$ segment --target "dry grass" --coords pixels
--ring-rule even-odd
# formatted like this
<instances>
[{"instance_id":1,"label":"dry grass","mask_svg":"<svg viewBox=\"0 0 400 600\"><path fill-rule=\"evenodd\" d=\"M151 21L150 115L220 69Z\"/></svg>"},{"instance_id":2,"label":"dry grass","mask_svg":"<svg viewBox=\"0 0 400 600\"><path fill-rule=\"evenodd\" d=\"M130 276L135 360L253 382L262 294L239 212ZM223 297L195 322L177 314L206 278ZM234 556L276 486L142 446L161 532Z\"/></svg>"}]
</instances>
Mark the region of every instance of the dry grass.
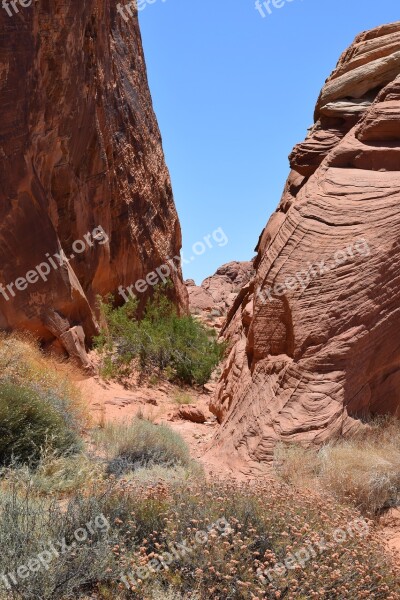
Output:
<instances>
[{"instance_id":1,"label":"dry grass","mask_svg":"<svg viewBox=\"0 0 400 600\"><path fill-rule=\"evenodd\" d=\"M124 478L127 481L132 481L139 485L150 485L165 484L170 486L177 485L194 480L199 480L204 478L204 471L202 467L193 460L189 465L184 467L179 465L171 467L167 467L162 465L155 465L147 467L143 467L139 468L133 472L125 475Z\"/></svg>"},{"instance_id":2,"label":"dry grass","mask_svg":"<svg viewBox=\"0 0 400 600\"><path fill-rule=\"evenodd\" d=\"M101 461L95 460L83 453L64 457L59 457L53 454L46 453L33 471L27 466L3 470L2 474L4 478L0 490L7 489L8 476L11 472L15 477L10 478L18 481L20 488L30 487L34 496L52 496L58 498L69 496L83 491L92 485L105 479L105 464Z\"/></svg>"},{"instance_id":3,"label":"dry grass","mask_svg":"<svg viewBox=\"0 0 400 600\"><path fill-rule=\"evenodd\" d=\"M90 425L89 413L79 390L72 382L71 371L75 368L70 365L58 362L55 358L45 355L40 349L37 340L28 333L14 333L10 335L0 332L0 379L4 379L16 384L25 386L34 385L45 391L50 391L61 398L65 399L76 420L82 424L83 429Z\"/></svg>"},{"instance_id":4,"label":"dry grass","mask_svg":"<svg viewBox=\"0 0 400 600\"><path fill-rule=\"evenodd\" d=\"M193 403L194 401L193 397L188 393L184 391L177 391L174 396L174 402L178 404L179 405L188 405Z\"/></svg>"},{"instance_id":5,"label":"dry grass","mask_svg":"<svg viewBox=\"0 0 400 600\"><path fill-rule=\"evenodd\" d=\"M370 428L349 439L336 441L325 446L319 451L297 447L283 446L278 447L275 458L275 467L280 476L287 482L299 487L318 487L328 490L341 502L352 503L365 514L373 515L386 508L398 505L400 501L400 422L393 419L386 419L370 423Z\"/></svg>"},{"instance_id":6,"label":"dry grass","mask_svg":"<svg viewBox=\"0 0 400 600\"><path fill-rule=\"evenodd\" d=\"M158 465L174 468L180 466L185 468L190 466L191 461L188 447L181 436L165 424L157 425L143 418L136 418L129 424L106 423L105 427L94 432L94 438L99 448L105 451L109 464L108 469L110 473L120 474Z\"/></svg>"}]
</instances>

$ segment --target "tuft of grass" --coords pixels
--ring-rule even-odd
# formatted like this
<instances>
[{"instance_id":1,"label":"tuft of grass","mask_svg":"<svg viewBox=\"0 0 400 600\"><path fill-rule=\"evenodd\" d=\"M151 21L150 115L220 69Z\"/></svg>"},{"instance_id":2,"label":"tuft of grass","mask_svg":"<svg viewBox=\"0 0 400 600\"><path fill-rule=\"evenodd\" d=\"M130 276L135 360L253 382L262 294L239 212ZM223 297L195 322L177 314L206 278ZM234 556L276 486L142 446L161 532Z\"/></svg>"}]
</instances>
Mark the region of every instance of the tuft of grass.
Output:
<instances>
[{"instance_id":1,"label":"tuft of grass","mask_svg":"<svg viewBox=\"0 0 400 600\"><path fill-rule=\"evenodd\" d=\"M137 468L133 473L124 475L125 481L133 481L137 484L142 486L151 485L164 484L169 486L178 485L193 479L199 480L204 478L204 471L200 464L192 461L186 466L179 465L175 466L155 465Z\"/></svg>"},{"instance_id":2,"label":"tuft of grass","mask_svg":"<svg viewBox=\"0 0 400 600\"><path fill-rule=\"evenodd\" d=\"M109 297L105 300L99 300L99 306L104 327L94 342L102 357L102 375L107 378L122 377L129 377L134 367L138 367L141 372L151 376L156 372L159 376L163 375L172 381L195 385L203 385L209 380L214 369L223 357L225 346L217 342L215 331L206 328L190 315L178 315L173 304L163 293L164 288L157 288L153 298L148 301L142 320L137 319L138 309L138 302L132 299L120 308L113 308L113 299Z\"/></svg>"},{"instance_id":3,"label":"tuft of grass","mask_svg":"<svg viewBox=\"0 0 400 600\"><path fill-rule=\"evenodd\" d=\"M283 443L282 442L276 445L274 453L274 470L278 477L287 484L292 485L298 488L309 488L318 489L318 476L320 472L320 467L318 455L318 449L314 447L310 448L305 448L297 444Z\"/></svg>"},{"instance_id":4,"label":"tuft of grass","mask_svg":"<svg viewBox=\"0 0 400 600\"><path fill-rule=\"evenodd\" d=\"M21 486L30 486L34 494L40 496L50 496L57 497L75 494L88 488L89 484L102 481L105 477L105 469L103 461L94 459L83 453L61 457L47 449L33 470L27 465L12 465L1 472L7 483L7 478L11 473L17 478Z\"/></svg>"},{"instance_id":5,"label":"tuft of grass","mask_svg":"<svg viewBox=\"0 0 400 600\"><path fill-rule=\"evenodd\" d=\"M107 423L104 428L95 432L94 438L99 447L105 450L109 461L108 466L108 472L119 475L123 473L157 465L168 467L188 467L191 463L189 449L181 436L164 424L157 425L142 418L137 418L127 425Z\"/></svg>"},{"instance_id":6,"label":"tuft of grass","mask_svg":"<svg viewBox=\"0 0 400 600\"><path fill-rule=\"evenodd\" d=\"M286 482L305 487L316 486L327 490L335 496L339 502L351 503L365 514L374 515L387 508L399 505L400 501L400 421L388 418L372 421L366 430L347 439L341 439L327 444L318 451L291 446L278 446L275 458L275 465L279 474Z\"/></svg>"},{"instance_id":7,"label":"tuft of grass","mask_svg":"<svg viewBox=\"0 0 400 600\"><path fill-rule=\"evenodd\" d=\"M175 402L179 405L188 405L193 403L193 399L191 395L187 392L181 391L182 392L177 392L174 396L174 402Z\"/></svg>"}]
</instances>

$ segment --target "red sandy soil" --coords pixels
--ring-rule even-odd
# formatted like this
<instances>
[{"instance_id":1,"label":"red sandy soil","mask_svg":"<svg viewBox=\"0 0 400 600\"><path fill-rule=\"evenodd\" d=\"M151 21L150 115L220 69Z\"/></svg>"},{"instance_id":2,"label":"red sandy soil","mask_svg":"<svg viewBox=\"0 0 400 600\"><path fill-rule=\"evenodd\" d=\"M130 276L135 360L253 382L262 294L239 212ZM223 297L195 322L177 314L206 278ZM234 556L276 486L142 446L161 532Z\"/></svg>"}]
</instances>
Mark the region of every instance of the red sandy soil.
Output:
<instances>
[{"instance_id":1,"label":"red sandy soil","mask_svg":"<svg viewBox=\"0 0 400 600\"><path fill-rule=\"evenodd\" d=\"M166 382L162 382L152 385L133 386L128 389L119 383L113 382L106 382L97 376L87 376L76 374L76 382L89 407L94 424L100 424L111 421L118 422L128 422L139 413L156 423L166 423L184 438L190 449L192 457L200 462L203 466L207 475L240 479L244 477L240 474L235 474L232 469L213 458L207 458L206 453L218 425L215 417L208 408L212 385L206 387L203 392L191 389L185 390ZM207 420L202 424L180 419L176 414L180 406L176 399L182 392L192 398L192 404L203 411Z\"/></svg>"},{"instance_id":2,"label":"red sandy soil","mask_svg":"<svg viewBox=\"0 0 400 600\"><path fill-rule=\"evenodd\" d=\"M382 518L380 523L385 544L393 554L396 562L400 569L400 508L395 508L388 511Z\"/></svg>"}]
</instances>

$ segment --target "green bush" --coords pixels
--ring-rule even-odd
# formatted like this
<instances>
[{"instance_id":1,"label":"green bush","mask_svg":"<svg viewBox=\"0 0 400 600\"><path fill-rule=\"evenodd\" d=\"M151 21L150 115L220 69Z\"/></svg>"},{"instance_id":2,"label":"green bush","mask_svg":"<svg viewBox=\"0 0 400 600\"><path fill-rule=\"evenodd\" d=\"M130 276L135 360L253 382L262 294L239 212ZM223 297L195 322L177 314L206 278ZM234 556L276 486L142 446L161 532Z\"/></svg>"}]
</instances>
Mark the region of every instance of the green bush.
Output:
<instances>
[{"instance_id":1,"label":"green bush","mask_svg":"<svg viewBox=\"0 0 400 600\"><path fill-rule=\"evenodd\" d=\"M137 319L138 301L131 300L121 307L114 309L111 296L99 303L104 327L100 335L96 340L96 346L103 356L102 376L111 377L129 375L132 365L135 361L141 372L152 373L155 369L172 380L183 382L191 385L195 384L204 385L209 379L214 369L223 356L224 345L217 342L215 332L206 328L190 315L179 316L172 302L163 295L163 288L158 288L152 300L147 303L142 320Z\"/></svg>"},{"instance_id":2,"label":"green bush","mask_svg":"<svg viewBox=\"0 0 400 600\"><path fill-rule=\"evenodd\" d=\"M0 465L8 465L14 462L34 464L39 460L44 451L52 451L61 456L76 451L81 447L77 431L77 426L64 400L48 390L16 384L3 380L0 384Z\"/></svg>"},{"instance_id":3,"label":"green bush","mask_svg":"<svg viewBox=\"0 0 400 600\"><path fill-rule=\"evenodd\" d=\"M72 415L84 428L90 424L90 419L87 404L83 399L79 388L73 383L75 371L73 366L65 362L61 363L41 350L38 341L27 332L15 332L10 335L0 332L0 382L4 381L25 387L40 388L44 393L48 392L59 399L58 404L62 403L64 414Z\"/></svg>"},{"instance_id":4,"label":"green bush","mask_svg":"<svg viewBox=\"0 0 400 600\"><path fill-rule=\"evenodd\" d=\"M163 465L167 467L174 467L178 466L189 467L191 461L188 447L181 436L166 425L156 425L146 420L137 418L131 424L125 425L110 423L96 433L95 438L98 444L106 451L109 461L108 472L115 474L120 474L130 471L134 471L144 467L151 467L155 465Z\"/></svg>"}]
</instances>

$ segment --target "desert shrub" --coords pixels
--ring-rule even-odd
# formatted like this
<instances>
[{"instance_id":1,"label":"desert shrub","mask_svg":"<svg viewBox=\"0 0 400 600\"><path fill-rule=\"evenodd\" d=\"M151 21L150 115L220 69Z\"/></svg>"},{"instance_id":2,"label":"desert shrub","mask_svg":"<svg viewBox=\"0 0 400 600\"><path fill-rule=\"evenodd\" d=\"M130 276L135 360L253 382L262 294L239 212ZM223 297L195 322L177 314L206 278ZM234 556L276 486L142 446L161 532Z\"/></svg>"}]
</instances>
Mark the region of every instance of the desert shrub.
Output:
<instances>
[{"instance_id":1,"label":"desert shrub","mask_svg":"<svg viewBox=\"0 0 400 600\"><path fill-rule=\"evenodd\" d=\"M188 393L184 391L179 391L181 392L177 392L174 396L174 401L179 405L185 405L192 404L194 401L193 397Z\"/></svg>"},{"instance_id":2,"label":"desert shrub","mask_svg":"<svg viewBox=\"0 0 400 600\"><path fill-rule=\"evenodd\" d=\"M11 472L17 477L21 486L29 486L33 494L54 496L59 497L73 494L87 489L89 485L102 481L106 478L104 461L98 458L92 457L83 452L60 457L57 452L46 449L32 470L29 465L12 465L7 469L3 469L3 477L7 477L7 473Z\"/></svg>"},{"instance_id":3,"label":"desert shrub","mask_svg":"<svg viewBox=\"0 0 400 600\"><path fill-rule=\"evenodd\" d=\"M316 486L329 491L341 502L353 504L365 514L371 516L378 513L383 509L395 506L400 503L400 422L394 419L385 418L372 421L366 429L350 438L337 440L326 445L319 450L305 449L290 445L278 447L275 457L275 465L279 474L286 482L305 487Z\"/></svg>"},{"instance_id":4,"label":"desert shrub","mask_svg":"<svg viewBox=\"0 0 400 600\"><path fill-rule=\"evenodd\" d=\"M369 430L363 432L349 439L327 445L319 453L320 470L319 477L322 485L329 490L341 501L352 501L359 509L368 514L375 514L383 509L399 505L400 501L400 423L395 420L387 419L371 423Z\"/></svg>"},{"instance_id":5,"label":"desert shrub","mask_svg":"<svg viewBox=\"0 0 400 600\"><path fill-rule=\"evenodd\" d=\"M50 450L60 456L78 451L80 447L80 441L77 433L78 427L63 398L47 390L12 383L5 380L0 380L0 465L7 465L13 462L20 463L37 463L43 452Z\"/></svg>"},{"instance_id":6,"label":"desert shrub","mask_svg":"<svg viewBox=\"0 0 400 600\"><path fill-rule=\"evenodd\" d=\"M396 574L389 560L382 557L382 547L371 522L362 519L356 510L338 505L330 496L298 492L286 486L265 484L207 483L196 485L192 483L171 488L150 486L147 491L131 488L128 493L133 506L131 523L125 531L126 539L136 538L138 542L134 548L123 542L117 550L122 572L120 590L128 583L131 588L126 597L143 600L165 593L187 598L231 600L284 597L293 600L317 597L332 600L347 598L349 588L354 598L397 599L399 590ZM278 575L273 569L277 563L284 563L292 555L296 567Z\"/></svg>"},{"instance_id":7,"label":"desert shrub","mask_svg":"<svg viewBox=\"0 0 400 600\"><path fill-rule=\"evenodd\" d=\"M0 489L0 544L2 549L0 557L0 571L6 578L0 577L0 597L22 600L61 600L68 598L84 597L86 589L93 589L100 583L108 580L116 567L112 550L115 540L112 536L111 525L103 514L104 496L93 494L88 497L75 496L64 505L53 499L39 498L32 494L32 487L25 483L24 488L14 478L9 484L6 490Z\"/></svg>"},{"instance_id":8,"label":"desert shrub","mask_svg":"<svg viewBox=\"0 0 400 600\"><path fill-rule=\"evenodd\" d=\"M27 333L16 333L9 335L0 332L0 381L4 380L18 385L29 386L48 392L59 398L65 408L65 412L69 415L73 415L76 421L81 423L82 427L86 427L90 421L87 408L78 389L72 382L73 366L58 362L40 350L37 340Z\"/></svg>"},{"instance_id":9,"label":"desert shrub","mask_svg":"<svg viewBox=\"0 0 400 600\"><path fill-rule=\"evenodd\" d=\"M50 562L48 570L42 569L20 583L8 597L27 600L81 598L153 600L167 598L181 598L196 600L245 600L285 598L294 600L317 597L328 600L344 600L350 590L353 598L374 598L378 600L396 600L399 596L399 582L390 562L385 556L372 522L361 518L355 509L339 505L331 496L312 494L269 482L240 484L190 481L176 485L130 482L122 479L109 486L106 481L89 490L84 496L77 494L63 504L41 498L30 498L30 486L0 489L0 541L2 548L0 567L2 573L13 572L55 542L65 540L70 550ZM101 522L110 525L89 535L87 540L72 547L75 531L94 519L102 514ZM291 555L297 567L284 572L272 570L277 563L285 563ZM129 591L122 582L131 584Z\"/></svg>"},{"instance_id":10,"label":"desert shrub","mask_svg":"<svg viewBox=\"0 0 400 600\"><path fill-rule=\"evenodd\" d=\"M191 463L189 449L181 436L166 425L156 425L144 419L136 418L129 424L125 425L121 424L109 423L95 433L95 439L99 446L106 450L109 459L108 472L118 475L123 473L157 465L168 467L188 467Z\"/></svg>"},{"instance_id":11,"label":"desert shrub","mask_svg":"<svg viewBox=\"0 0 400 600\"><path fill-rule=\"evenodd\" d=\"M275 472L281 480L288 484L303 488L317 488L319 484L317 478L320 472L320 464L318 454L318 449L315 447L309 448L305 448L297 444L280 443L275 446L273 467Z\"/></svg>"},{"instance_id":12,"label":"desert shrub","mask_svg":"<svg viewBox=\"0 0 400 600\"><path fill-rule=\"evenodd\" d=\"M222 358L224 347L215 340L215 332L207 329L190 315L178 315L173 304L163 293L163 288L158 288L153 299L149 300L141 320L137 320L137 301L131 300L121 307L114 309L111 298L99 302L104 328L95 343L102 356L103 362L102 374L106 377L112 377L129 375L132 364L136 364L142 372L152 374L155 370L168 376L169 379L190 384L204 385L209 379L215 367Z\"/></svg>"}]
</instances>

